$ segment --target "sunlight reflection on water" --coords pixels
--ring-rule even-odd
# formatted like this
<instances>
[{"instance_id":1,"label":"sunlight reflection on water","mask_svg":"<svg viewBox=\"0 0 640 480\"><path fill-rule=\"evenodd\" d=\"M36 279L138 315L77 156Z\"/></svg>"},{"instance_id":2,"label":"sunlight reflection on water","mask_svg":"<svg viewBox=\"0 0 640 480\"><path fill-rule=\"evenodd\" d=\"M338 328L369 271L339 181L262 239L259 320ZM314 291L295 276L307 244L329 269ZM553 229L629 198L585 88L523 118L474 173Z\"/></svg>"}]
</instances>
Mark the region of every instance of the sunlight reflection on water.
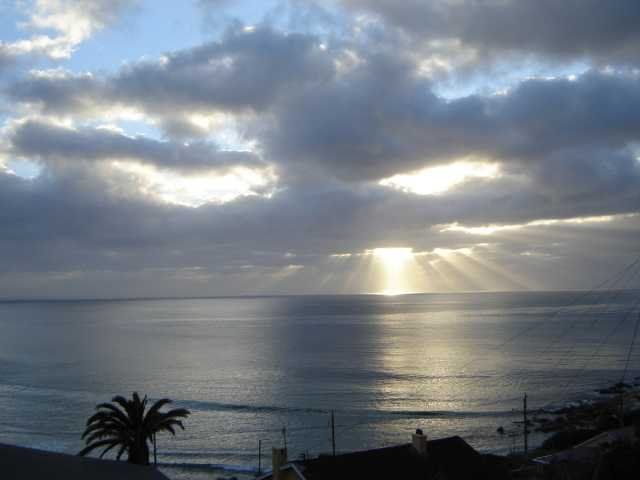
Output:
<instances>
[{"instance_id":1,"label":"sunlight reflection on water","mask_svg":"<svg viewBox=\"0 0 640 480\"><path fill-rule=\"evenodd\" d=\"M479 449L508 451L511 441L494 433L498 425L510 429L525 390L534 406L589 391L610 381L620 369L632 322L620 329L595 359L591 358L595 348L635 296L623 296L616 305L581 305L568 309L516 341L495 348L520 331L542 321L575 294L446 294L442 295L240 298L190 300L0 303L0 441L76 453L81 448L79 434L94 405L116 394L136 390L156 398L166 395L194 412L186 428L175 439L159 438L161 462L254 465L258 438L266 448L281 443L283 425L287 427L287 441L294 458L302 452L318 453L329 449L328 411L336 410L338 448L344 451L407 442L411 431L421 425L432 437L459 434ZM184 470L184 478L196 478L203 473Z\"/></svg>"}]
</instances>

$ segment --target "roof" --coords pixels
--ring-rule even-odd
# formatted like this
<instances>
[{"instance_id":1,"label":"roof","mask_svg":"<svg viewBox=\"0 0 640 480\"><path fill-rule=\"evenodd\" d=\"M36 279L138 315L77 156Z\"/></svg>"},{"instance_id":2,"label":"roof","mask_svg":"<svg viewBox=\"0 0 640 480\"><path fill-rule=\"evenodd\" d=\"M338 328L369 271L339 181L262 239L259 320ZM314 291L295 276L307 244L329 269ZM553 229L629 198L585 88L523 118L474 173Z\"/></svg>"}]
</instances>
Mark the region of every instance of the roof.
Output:
<instances>
[{"instance_id":1,"label":"roof","mask_svg":"<svg viewBox=\"0 0 640 480\"><path fill-rule=\"evenodd\" d=\"M437 474L443 474L439 477L448 480L480 480L501 478L494 470L489 473L488 466L483 457L461 438L455 435L454 437L428 441L428 457L422 457L411 444L406 444L371 450L361 451L333 456L325 456L300 462L287 464L289 468L297 465L296 470L302 473L299 477L308 480L322 480L326 479L337 480L358 478L369 479L383 479L422 480L435 478ZM272 478L269 474L262 478Z\"/></svg>"},{"instance_id":2,"label":"roof","mask_svg":"<svg viewBox=\"0 0 640 480\"><path fill-rule=\"evenodd\" d=\"M0 475L3 480L39 480L43 479L78 480L169 480L155 468L135 465L124 462L91 458L0 444Z\"/></svg>"},{"instance_id":3,"label":"roof","mask_svg":"<svg viewBox=\"0 0 640 480\"><path fill-rule=\"evenodd\" d=\"M550 464L558 462L576 461L580 461L593 463L597 461L597 453L599 448L604 445L622 441L627 441L632 442L635 438L635 434L634 427L625 427L606 431L600 434L596 435L585 441L568 449L558 452L533 459L534 462L542 464Z\"/></svg>"},{"instance_id":4,"label":"roof","mask_svg":"<svg viewBox=\"0 0 640 480\"><path fill-rule=\"evenodd\" d=\"M635 438L635 431L633 426L611 429L593 437L572 448L593 447L598 447L604 444L617 442L620 441L627 441L632 442Z\"/></svg>"},{"instance_id":5,"label":"roof","mask_svg":"<svg viewBox=\"0 0 640 480\"><path fill-rule=\"evenodd\" d=\"M427 479L428 471L428 464L410 444L402 445L372 450L362 451L334 456L324 456L303 462L304 475L307 480L328 479L379 478Z\"/></svg>"},{"instance_id":6,"label":"roof","mask_svg":"<svg viewBox=\"0 0 640 480\"><path fill-rule=\"evenodd\" d=\"M454 436L446 438L434 440L428 442L428 449L429 455L433 458L438 471L443 471L448 480L463 479L483 479L488 477L485 464L481 455L459 436Z\"/></svg>"}]
</instances>

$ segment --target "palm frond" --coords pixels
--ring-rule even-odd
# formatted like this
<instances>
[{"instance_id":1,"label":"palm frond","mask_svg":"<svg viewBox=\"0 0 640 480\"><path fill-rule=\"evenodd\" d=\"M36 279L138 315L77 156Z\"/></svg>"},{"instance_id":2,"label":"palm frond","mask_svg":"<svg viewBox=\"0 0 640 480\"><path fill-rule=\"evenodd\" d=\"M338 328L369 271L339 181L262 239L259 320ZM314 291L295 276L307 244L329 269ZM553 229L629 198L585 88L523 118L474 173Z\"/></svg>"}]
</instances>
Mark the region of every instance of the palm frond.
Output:
<instances>
[{"instance_id":1,"label":"palm frond","mask_svg":"<svg viewBox=\"0 0 640 480\"><path fill-rule=\"evenodd\" d=\"M100 410L90 417L89 418L86 423L87 426L95 422L107 419L117 419L123 423L127 425L128 421L124 415L121 416L116 413L109 411L104 410Z\"/></svg>"},{"instance_id":2,"label":"palm frond","mask_svg":"<svg viewBox=\"0 0 640 480\"><path fill-rule=\"evenodd\" d=\"M112 404L108 403L102 403L104 404L99 404L96 408L100 410L87 420L87 425L92 421L96 419L100 418L105 415L110 415L118 419L127 425L131 423L130 418L127 411L123 411Z\"/></svg>"},{"instance_id":3,"label":"palm frond","mask_svg":"<svg viewBox=\"0 0 640 480\"><path fill-rule=\"evenodd\" d=\"M148 411L145 418L149 418L159 413L159 410L165 405L172 403L172 401L166 397L155 402Z\"/></svg>"},{"instance_id":4,"label":"palm frond","mask_svg":"<svg viewBox=\"0 0 640 480\"><path fill-rule=\"evenodd\" d=\"M106 448L102 451L99 457L99 458L103 458L105 456L104 455L117 446L121 444L120 443L119 439L116 439Z\"/></svg>"},{"instance_id":5,"label":"palm frond","mask_svg":"<svg viewBox=\"0 0 640 480\"><path fill-rule=\"evenodd\" d=\"M183 408L178 408L180 409L169 410L171 411L164 413L165 417L178 417L185 418L192 413L188 410Z\"/></svg>"},{"instance_id":6,"label":"palm frond","mask_svg":"<svg viewBox=\"0 0 640 480\"><path fill-rule=\"evenodd\" d=\"M95 432L91 435L87 437L85 441L89 444L94 441L99 439L106 438L123 438L123 435L120 434L121 432L114 430L103 429Z\"/></svg>"},{"instance_id":7,"label":"palm frond","mask_svg":"<svg viewBox=\"0 0 640 480\"><path fill-rule=\"evenodd\" d=\"M174 437L175 435L175 430L172 425L166 424L158 428L158 431L169 431Z\"/></svg>"},{"instance_id":8,"label":"palm frond","mask_svg":"<svg viewBox=\"0 0 640 480\"><path fill-rule=\"evenodd\" d=\"M128 426L123 424L119 421L115 420L111 418L103 418L96 420L86 428L81 437L83 439L90 434L96 431L109 429L112 430L126 431L130 429Z\"/></svg>"},{"instance_id":9,"label":"palm frond","mask_svg":"<svg viewBox=\"0 0 640 480\"><path fill-rule=\"evenodd\" d=\"M182 422L182 421L175 419L167 419L160 424L159 427L162 427L166 425L177 426L184 430L184 426Z\"/></svg>"},{"instance_id":10,"label":"palm frond","mask_svg":"<svg viewBox=\"0 0 640 480\"><path fill-rule=\"evenodd\" d=\"M101 403L96 406L97 412L90 416L86 423L86 427L81 437L87 445L79 454L84 455L102 447L101 458L114 448L119 447L115 458L119 460L126 451L130 461L137 463L148 464L149 449L147 444L152 442L154 433L165 431L175 435L177 426L184 431L184 425L180 419L186 418L191 413L183 408L174 409L167 412L160 412L161 408L171 403L171 399L163 398L153 403L147 411L147 407L150 403L147 396L141 397L134 391L130 400L120 396L114 396L111 403Z\"/></svg>"},{"instance_id":11,"label":"palm frond","mask_svg":"<svg viewBox=\"0 0 640 480\"><path fill-rule=\"evenodd\" d=\"M126 415L132 422L135 418L135 412L132 405L132 402L128 400L121 396L116 396L112 398L112 402L120 405L126 414Z\"/></svg>"},{"instance_id":12,"label":"palm frond","mask_svg":"<svg viewBox=\"0 0 640 480\"><path fill-rule=\"evenodd\" d=\"M116 456L116 460L120 460L120 459L124 452L128 450L128 445L126 444L122 444Z\"/></svg>"},{"instance_id":13,"label":"palm frond","mask_svg":"<svg viewBox=\"0 0 640 480\"><path fill-rule=\"evenodd\" d=\"M96 449L110 444L113 440L114 439L111 439L107 440L102 440L88 445L78 453L79 456L84 456L92 451Z\"/></svg>"}]
</instances>

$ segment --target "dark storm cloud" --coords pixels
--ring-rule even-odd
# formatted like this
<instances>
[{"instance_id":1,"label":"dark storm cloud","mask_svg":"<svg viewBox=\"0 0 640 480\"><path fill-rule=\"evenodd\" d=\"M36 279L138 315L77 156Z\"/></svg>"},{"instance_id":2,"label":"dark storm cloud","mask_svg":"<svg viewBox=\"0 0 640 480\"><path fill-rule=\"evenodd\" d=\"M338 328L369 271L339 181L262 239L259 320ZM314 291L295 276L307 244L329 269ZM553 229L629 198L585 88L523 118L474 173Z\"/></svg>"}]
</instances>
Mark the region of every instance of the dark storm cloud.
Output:
<instances>
[{"instance_id":1,"label":"dark storm cloud","mask_svg":"<svg viewBox=\"0 0 640 480\"><path fill-rule=\"evenodd\" d=\"M589 56L605 61L629 61L636 62L640 60L640 30L636 27L640 22L640 3L635 0L621 0L609 2L598 0L545 0L531 1L509 0L409 0L405 1L387 0L338 0L343 4L351 8L380 15L391 25L399 27L415 35L417 41L440 39L458 39L465 45L483 52L521 51L525 54L536 53L558 57L572 57Z\"/></svg>"},{"instance_id":2,"label":"dark storm cloud","mask_svg":"<svg viewBox=\"0 0 640 480\"><path fill-rule=\"evenodd\" d=\"M188 144L166 141L159 141L139 136L132 137L106 129L88 127L76 128L69 128L37 121L28 121L16 127L10 139L13 154L28 159L38 159L44 162L51 161L75 161L130 160L152 164L158 167L180 170L222 170L237 166L265 166L255 154L248 152L221 151L212 143L200 142Z\"/></svg>"}]
</instances>

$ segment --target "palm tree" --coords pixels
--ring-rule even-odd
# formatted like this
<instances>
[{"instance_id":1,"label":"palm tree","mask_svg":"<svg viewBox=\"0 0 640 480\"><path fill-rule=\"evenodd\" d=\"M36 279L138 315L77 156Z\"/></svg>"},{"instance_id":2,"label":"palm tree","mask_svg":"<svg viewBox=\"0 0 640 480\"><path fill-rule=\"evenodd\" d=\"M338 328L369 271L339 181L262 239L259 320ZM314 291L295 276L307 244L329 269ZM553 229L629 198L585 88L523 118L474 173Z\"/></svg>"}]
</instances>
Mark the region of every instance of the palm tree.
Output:
<instances>
[{"instance_id":1,"label":"palm tree","mask_svg":"<svg viewBox=\"0 0 640 480\"><path fill-rule=\"evenodd\" d=\"M86 421L86 428L82 436L87 446L78 453L83 456L96 449L103 448L99 458L118 446L116 457L119 461L123 454L127 451L129 463L149 465L149 447L147 442L153 442L156 433L166 431L174 435L176 426L184 430L183 422L178 419L187 417L191 412L183 408L171 410L164 413L159 411L163 406L170 404L171 400L165 398L157 401L145 412L147 401L146 395L142 400L135 391L129 401L121 396L114 396L111 403L103 403L96 406L97 412Z\"/></svg>"}]
</instances>

